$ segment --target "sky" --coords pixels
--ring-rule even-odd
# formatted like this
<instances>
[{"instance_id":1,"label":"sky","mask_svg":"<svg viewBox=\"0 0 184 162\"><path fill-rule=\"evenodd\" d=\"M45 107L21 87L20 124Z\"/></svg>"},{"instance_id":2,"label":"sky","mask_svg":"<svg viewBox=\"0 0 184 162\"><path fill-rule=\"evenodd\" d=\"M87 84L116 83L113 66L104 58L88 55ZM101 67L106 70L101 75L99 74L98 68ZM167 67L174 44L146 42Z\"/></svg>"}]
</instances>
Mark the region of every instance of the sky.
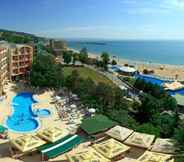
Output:
<instances>
[{"instance_id":1,"label":"sky","mask_svg":"<svg viewBox=\"0 0 184 162\"><path fill-rule=\"evenodd\" d=\"M80 38L103 39L152 39L184 39L184 0L0 0L0 29L6 29L20 31L36 34L40 36L59 38L74 38L78 39Z\"/></svg>"}]
</instances>

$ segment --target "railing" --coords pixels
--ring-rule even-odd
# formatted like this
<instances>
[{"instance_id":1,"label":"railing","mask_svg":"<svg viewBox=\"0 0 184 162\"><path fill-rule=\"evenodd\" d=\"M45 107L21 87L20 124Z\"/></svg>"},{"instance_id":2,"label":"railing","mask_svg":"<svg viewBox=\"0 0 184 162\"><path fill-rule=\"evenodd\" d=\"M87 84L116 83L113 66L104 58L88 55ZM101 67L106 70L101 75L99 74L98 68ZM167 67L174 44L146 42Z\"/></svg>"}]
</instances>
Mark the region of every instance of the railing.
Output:
<instances>
[{"instance_id":1,"label":"railing","mask_svg":"<svg viewBox=\"0 0 184 162\"><path fill-rule=\"evenodd\" d=\"M153 78L159 79L165 81L177 81L175 80L180 81L184 81L184 77L183 79L181 78L171 77L161 76L153 74L149 75L151 74L142 74L141 72L141 75Z\"/></svg>"}]
</instances>

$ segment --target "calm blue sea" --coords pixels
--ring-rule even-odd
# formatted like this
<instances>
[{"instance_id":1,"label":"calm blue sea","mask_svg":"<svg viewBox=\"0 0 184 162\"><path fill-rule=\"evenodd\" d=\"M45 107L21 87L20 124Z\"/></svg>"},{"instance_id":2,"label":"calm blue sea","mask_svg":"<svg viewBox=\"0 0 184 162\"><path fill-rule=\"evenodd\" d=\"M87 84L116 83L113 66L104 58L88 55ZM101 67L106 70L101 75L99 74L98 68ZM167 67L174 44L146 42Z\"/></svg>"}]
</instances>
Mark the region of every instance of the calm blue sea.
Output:
<instances>
[{"instance_id":1,"label":"calm blue sea","mask_svg":"<svg viewBox=\"0 0 184 162\"><path fill-rule=\"evenodd\" d=\"M184 41L68 41L68 46L77 50L79 50L84 47L85 47L89 50L88 51L93 53L100 54L104 51L107 52L113 56L117 56L119 58L129 59L131 60L149 62L156 63L171 64L180 65L184 65Z\"/></svg>"}]
</instances>

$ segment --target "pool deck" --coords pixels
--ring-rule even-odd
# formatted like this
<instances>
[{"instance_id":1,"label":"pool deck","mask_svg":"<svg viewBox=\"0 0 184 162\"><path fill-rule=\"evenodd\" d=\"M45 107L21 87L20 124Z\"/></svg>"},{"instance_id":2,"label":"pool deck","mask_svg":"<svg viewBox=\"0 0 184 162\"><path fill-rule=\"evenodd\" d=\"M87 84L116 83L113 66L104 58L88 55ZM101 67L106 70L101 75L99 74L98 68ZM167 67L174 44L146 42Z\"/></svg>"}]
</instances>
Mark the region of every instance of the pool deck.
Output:
<instances>
[{"instance_id":1,"label":"pool deck","mask_svg":"<svg viewBox=\"0 0 184 162\"><path fill-rule=\"evenodd\" d=\"M51 100L51 97L53 93L52 91L48 91L36 96L36 98L40 103L39 105L44 107L39 107L42 108L46 108L50 110L52 115L48 117L44 118L39 118L41 125L40 129L38 129L38 131L28 134L34 134L41 130L45 128L56 126L61 128L64 130L64 134L68 135L68 132L66 128L67 126L65 122L61 121L59 117L56 109L54 104L50 104ZM0 124L3 124L5 120L5 118L9 115L11 115L11 105L13 97L19 92L13 90L14 84L8 84L5 88L6 94L7 92L7 97L4 101L0 102ZM7 140L4 140L0 139L0 162L20 162L24 161L29 162L35 162L35 161L39 162L40 160L40 155L28 156L23 157L23 159L21 160L16 160L11 158L8 152L8 145L9 145ZM17 133L13 133L15 132L8 131L8 137L11 139L16 138L22 135L23 134ZM62 159L62 156L60 156L56 158Z\"/></svg>"},{"instance_id":2,"label":"pool deck","mask_svg":"<svg viewBox=\"0 0 184 162\"><path fill-rule=\"evenodd\" d=\"M49 92L44 92L43 94L37 95L37 97L36 99L41 103L38 105L42 106L43 104L43 106L51 111L52 115L46 118L39 118L40 123L41 121L41 126L39 130L38 131L47 127L52 126L59 126L64 127L63 122L60 120L54 105L52 104L50 104L52 92L51 91ZM0 103L0 111L1 109L0 118L0 124L3 124L5 120L5 118L9 115L11 115L12 108L11 107L12 100L13 98L17 93L12 91L11 87L14 85L10 84L6 87L7 96L8 94L7 99ZM15 132L8 131L8 136L11 138L15 138L21 135L23 134L17 133L13 133ZM42 108L41 106L40 108ZM33 133L34 135L34 132Z\"/></svg>"}]
</instances>

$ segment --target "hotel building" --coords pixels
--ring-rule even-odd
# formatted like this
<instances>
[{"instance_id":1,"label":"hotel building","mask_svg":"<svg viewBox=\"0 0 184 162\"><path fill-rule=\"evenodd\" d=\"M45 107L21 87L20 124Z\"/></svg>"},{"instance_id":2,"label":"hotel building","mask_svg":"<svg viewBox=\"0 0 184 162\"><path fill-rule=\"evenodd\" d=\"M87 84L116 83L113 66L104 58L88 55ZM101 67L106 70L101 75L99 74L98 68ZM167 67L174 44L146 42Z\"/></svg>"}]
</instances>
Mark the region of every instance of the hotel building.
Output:
<instances>
[{"instance_id":1,"label":"hotel building","mask_svg":"<svg viewBox=\"0 0 184 162\"><path fill-rule=\"evenodd\" d=\"M17 77L22 76L26 76L26 75L30 70L32 64L33 58L33 47L28 45L22 44L10 44L6 42L2 41L4 42L0 42L0 97L3 93L3 87L5 83L8 79L12 81L12 80L16 80Z\"/></svg>"},{"instance_id":2,"label":"hotel building","mask_svg":"<svg viewBox=\"0 0 184 162\"><path fill-rule=\"evenodd\" d=\"M33 47L28 45L11 45L9 55L9 77L11 80L15 80L17 76L25 76L30 70L33 59Z\"/></svg>"},{"instance_id":3,"label":"hotel building","mask_svg":"<svg viewBox=\"0 0 184 162\"><path fill-rule=\"evenodd\" d=\"M8 78L8 49L6 48L1 48L0 46L0 96L2 95L3 91L3 86L5 83L5 82Z\"/></svg>"}]
</instances>

